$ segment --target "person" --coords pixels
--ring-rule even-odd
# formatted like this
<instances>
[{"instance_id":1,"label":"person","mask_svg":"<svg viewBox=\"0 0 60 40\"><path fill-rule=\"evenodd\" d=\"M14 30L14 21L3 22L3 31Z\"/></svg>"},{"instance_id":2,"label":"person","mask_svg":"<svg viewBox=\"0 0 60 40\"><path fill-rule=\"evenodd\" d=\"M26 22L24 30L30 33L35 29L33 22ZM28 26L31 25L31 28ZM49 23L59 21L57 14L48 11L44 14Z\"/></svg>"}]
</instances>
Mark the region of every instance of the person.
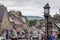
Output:
<instances>
[{"instance_id":1,"label":"person","mask_svg":"<svg viewBox=\"0 0 60 40\"><path fill-rule=\"evenodd\" d=\"M48 35L49 40L55 40L55 38L52 34L52 31L49 36Z\"/></svg>"},{"instance_id":2,"label":"person","mask_svg":"<svg viewBox=\"0 0 60 40\"><path fill-rule=\"evenodd\" d=\"M48 36L49 40L55 40L55 37L52 35L50 35Z\"/></svg>"},{"instance_id":3,"label":"person","mask_svg":"<svg viewBox=\"0 0 60 40\"><path fill-rule=\"evenodd\" d=\"M58 40L60 40L60 34L58 34Z\"/></svg>"},{"instance_id":4,"label":"person","mask_svg":"<svg viewBox=\"0 0 60 40\"><path fill-rule=\"evenodd\" d=\"M58 34L56 32L55 36L55 40L58 40Z\"/></svg>"},{"instance_id":5,"label":"person","mask_svg":"<svg viewBox=\"0 0 60 40\"><path fill-rule=\"evenodd\" d=\"M44 40L45 39L45 35L43 33L41 36L41 40Z\"/></svg>"}]
</instances>

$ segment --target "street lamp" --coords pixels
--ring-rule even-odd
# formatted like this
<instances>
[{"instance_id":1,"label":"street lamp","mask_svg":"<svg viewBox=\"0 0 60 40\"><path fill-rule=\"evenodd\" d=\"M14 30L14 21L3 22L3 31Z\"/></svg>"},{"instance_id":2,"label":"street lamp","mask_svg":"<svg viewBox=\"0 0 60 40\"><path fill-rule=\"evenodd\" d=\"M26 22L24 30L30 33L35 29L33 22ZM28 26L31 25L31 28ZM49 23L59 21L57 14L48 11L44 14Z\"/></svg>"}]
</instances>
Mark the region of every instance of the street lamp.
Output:
<instances>
[{"instance_id":1,"label":"street lamp","mask_svg":"<svg viewBox=\"0 0 60 40\"><path fill-rule=\"evenodd\" d=\"M46 23L45 23L47 30L47 40L48 40L48 20L49 14L50 10L49 12L50 7L48 3L43 7L44 9L44 16L46 20Z\"/></svg>"},{"instance_id":2,"label":"street lamp","mask_svg":"<svg viewBox=\"0 0 60 40\"><path fill-rule=\"evenodd\" d=\"M17 37L18 35L17 40L19 40L19 36L20 32L17 32Z\"/></svg>"}]
</instances>

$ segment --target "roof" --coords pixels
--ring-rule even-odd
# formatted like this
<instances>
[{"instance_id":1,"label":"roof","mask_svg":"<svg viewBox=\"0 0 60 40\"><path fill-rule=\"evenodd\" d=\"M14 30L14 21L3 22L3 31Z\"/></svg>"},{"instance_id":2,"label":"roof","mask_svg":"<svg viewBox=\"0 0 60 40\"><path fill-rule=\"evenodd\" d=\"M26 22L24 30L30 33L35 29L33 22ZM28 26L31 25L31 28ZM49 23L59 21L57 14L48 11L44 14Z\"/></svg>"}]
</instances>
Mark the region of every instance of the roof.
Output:
<instances>
[{"instance_id":1,"label":"roof","mask_svg":"<svg viewBox=\"0 0 60 40\"><path fill-rule=\"evenodd\" d=\"M60 28L60 23L55 23L56 26L59 30Z\"/></svg>"},{"instance_id":2,"label":"roof","mask_svg":"<svg viewBox=\"0 0 60 40\"><path fill-rule=\"evenodd\" d=\"M48 3L43 7L46 8L50 8L49 4Z\"/></svg>"},{"instance_id":3,"label":"roof","mask_svg":"<svg viewBox=\"0 0 60 40\"><path fill-rule=\"evenodd\" d=\"M4 7L4 4L2 3L0 3L0 7Z\"/></svg>"},{"instance_id":4,"label":"roof","mask_svg":"<svg viewBox=\"0 0 60 40\"><path fill-rule=\"evenodd\" d=\"M5 11L7 11L6 7L0 7L0 21L2 21L3 17Z\"/></svg>"}]
</instances>

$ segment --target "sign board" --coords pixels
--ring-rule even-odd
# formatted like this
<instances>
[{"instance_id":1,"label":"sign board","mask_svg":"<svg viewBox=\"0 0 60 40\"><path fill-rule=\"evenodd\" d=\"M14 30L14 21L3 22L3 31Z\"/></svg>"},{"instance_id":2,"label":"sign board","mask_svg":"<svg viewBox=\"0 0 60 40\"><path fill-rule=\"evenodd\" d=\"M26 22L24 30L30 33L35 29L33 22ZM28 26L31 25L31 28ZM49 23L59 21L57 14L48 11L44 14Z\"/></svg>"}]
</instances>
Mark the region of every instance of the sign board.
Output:
<instances>
[{"instance_id":1,"label":"sign board","mask_svg":"<svg viewBox=\"0 0 60 40\"><path fill-rule=\"evenodd\" d=\"M16 30L17 32L21 32L22 30L22 28L17 27Z\"/></svg>"}]
</instances>

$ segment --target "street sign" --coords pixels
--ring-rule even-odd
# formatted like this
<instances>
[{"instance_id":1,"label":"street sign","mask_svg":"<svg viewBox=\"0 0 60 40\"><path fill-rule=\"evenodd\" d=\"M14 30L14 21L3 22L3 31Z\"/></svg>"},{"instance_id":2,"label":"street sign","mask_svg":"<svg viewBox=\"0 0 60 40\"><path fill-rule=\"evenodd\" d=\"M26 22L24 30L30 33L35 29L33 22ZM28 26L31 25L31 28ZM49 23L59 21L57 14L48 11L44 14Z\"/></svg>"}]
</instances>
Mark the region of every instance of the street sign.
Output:
<instances>
[{"instance_id":1,"label":"street sign","mask_svg":"<svg viewBox=\"0 0 60 40\"><path fill-rule=\"evenodd\" d=\"M22 28L17 27L16 30L17 32L21 32L22 30Z\"/></svg>"}]
</instances>

